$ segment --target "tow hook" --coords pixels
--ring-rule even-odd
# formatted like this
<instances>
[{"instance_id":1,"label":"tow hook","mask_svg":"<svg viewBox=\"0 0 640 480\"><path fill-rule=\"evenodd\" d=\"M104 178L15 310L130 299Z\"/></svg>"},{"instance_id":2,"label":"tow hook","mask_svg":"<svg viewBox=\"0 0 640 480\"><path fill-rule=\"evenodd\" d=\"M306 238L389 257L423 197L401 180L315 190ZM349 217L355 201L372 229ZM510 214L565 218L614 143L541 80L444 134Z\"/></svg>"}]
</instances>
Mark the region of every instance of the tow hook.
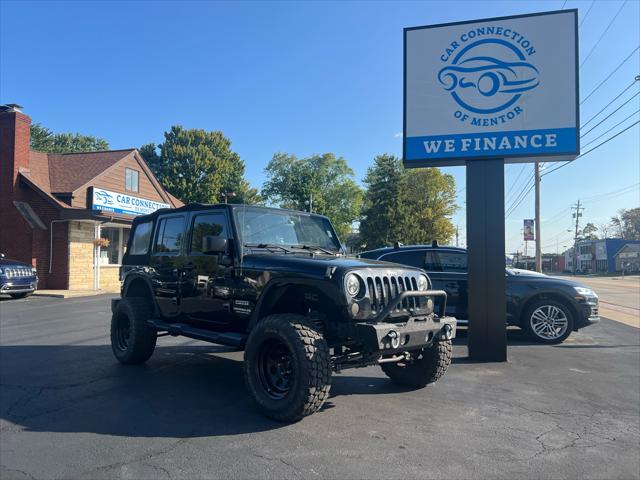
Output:
<instances>
[{"instance_id":1,"label":"tow hook","mask_svg":"<svg viewBox=\"0 0 640 480\"><path fill-rule=\"evenodd\" d=\"M446 340L451 340L453 337L453 329L450 324L446 324L441 331L441 338L445 339Z\"/></svg>"},{"instance_id":2,"label":"tow hook","mask_svg":"<svg viewBox=\"0 0 640 480\"><path fill-rule=\"evenodd\" d=\"M391 330L387 335L387 336L390 340L391 348L396 349L400 346L400 337L398 333L394 330Z\"/></svg>"}]
</instances>

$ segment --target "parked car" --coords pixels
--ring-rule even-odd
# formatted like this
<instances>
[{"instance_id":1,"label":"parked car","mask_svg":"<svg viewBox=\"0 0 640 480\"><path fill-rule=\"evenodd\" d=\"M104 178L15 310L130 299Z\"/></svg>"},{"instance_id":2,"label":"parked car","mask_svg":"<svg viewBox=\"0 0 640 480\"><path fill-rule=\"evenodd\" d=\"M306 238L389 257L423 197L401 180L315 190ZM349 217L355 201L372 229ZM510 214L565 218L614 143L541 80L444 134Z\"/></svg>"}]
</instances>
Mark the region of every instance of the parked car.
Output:
<instances>
[{"instance_id":1,"label":"parked car","mask_svg":"<svg viewBox=\"0 0 640 480\"><path fill-rule=\"evenodd\" d=\"M14 298L23 298L31 294L36 290L38 280L35 268L25 263L14 260L6 259L4 254L0 252L0 294L7 294Z\"/></svg>"},{"instance_id":2,"label":"parked car","mask_svg":"<svg viewBox=\"0 0 640 480\"><path fill-rule=\"evenodd\" d=\"M111 343L114 355L123 364L141 364L151 357L159 335L180 335L244 350L244 374L247 387L261 411L279 421L295 421L318 410L328 396L332 371L379 364L386 375L399 384L419 388L438 380L450 364L456 319L435 315L436 302L446 303L445 292L428 290L429 281L423 270L370 260L347 258L329 220L322 216L287 210L253 206L193 204L173 210L162 210L135 219L121 269L122 295L112 303Z\"/></svg>"},{"instance_id":3,"label":"parked car","mask_svg":"<svg viewBox=\"0 0 640 480\"><path fill-rule=\"evenodd\" d=\"M561 343L574 331L599 322L598 309L598 296L593 290L579 283L526 270L506 268L507 324L518 326L528 332L532 339L542 343ZM362 253L359 257L393 262L424 269L428 274L433 284L432 288L444 290L447 294L447 313L456 317L459 325L467 325L469 316L467 290L467 253L465 249L434 244L430 245L418 245L383 248Z\"/></svg>"}]
</instances>

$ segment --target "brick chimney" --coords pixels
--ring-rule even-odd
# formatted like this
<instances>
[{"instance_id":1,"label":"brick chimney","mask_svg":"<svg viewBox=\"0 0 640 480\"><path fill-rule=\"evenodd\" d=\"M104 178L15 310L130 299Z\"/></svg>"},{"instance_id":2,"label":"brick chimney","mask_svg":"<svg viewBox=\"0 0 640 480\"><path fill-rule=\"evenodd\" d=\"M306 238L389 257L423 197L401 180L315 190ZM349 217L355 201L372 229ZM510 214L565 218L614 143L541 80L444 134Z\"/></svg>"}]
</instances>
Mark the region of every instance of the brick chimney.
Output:
<instances>
[{"instance_id":1,"label":"brick chimney","mask_svg":"<svg viewBox=\"0 0 640 480\"><path fill-rule=\"evenodd\" d=\"M0 105L0 252L4 253L7 257L33 264L32 249L32 232L13 203L16 200L22 200L25 195L24 189L19 187L18 176L20 169L29 169L30 135L31 118L20 111L20 106L13 104Z\"/></svg>"},{"instance_id":2,"label":"brick chimney","mask_svg":"<svg viewBox=\"0 0 640 480\"><path fill-rule=\"evenodd\" d=\"M31 118L20 111L21 106L14 104L0 105L0 203L4 210L18 193L17 179L20 169L29 169L30 133Z\"/></svg>"}]
</instances>

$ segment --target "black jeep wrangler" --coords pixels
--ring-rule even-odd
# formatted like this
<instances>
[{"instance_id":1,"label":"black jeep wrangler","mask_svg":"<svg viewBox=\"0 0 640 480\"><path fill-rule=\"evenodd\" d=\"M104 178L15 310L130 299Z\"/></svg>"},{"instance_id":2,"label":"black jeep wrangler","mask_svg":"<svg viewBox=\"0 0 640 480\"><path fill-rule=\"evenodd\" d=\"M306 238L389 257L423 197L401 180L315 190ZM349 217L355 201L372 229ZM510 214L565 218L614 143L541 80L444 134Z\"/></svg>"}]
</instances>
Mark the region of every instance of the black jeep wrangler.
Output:
<instances>
[{"instance_id":1,"label":"black jeep wrangler","mask_svg":"<svg viewBox=\"0 0 640 480\"><path fill-rule=\"evenodd\" d=\"M390 263L346 257L330 221L326 217L297 211L252 206L191 204L175 210L162 210L135 219L121 270L121 298L112 302L111 342L114 355L122 364L144 363L153 353L157 338L165 335L184 336L243 349L246 386L265 415L281 421L295 421L318 410L329 395L332 371L378 364L391 379L405 386L420 388L441 378L451 360L451 339L455 336L456 319L437 315L445 311L446 293L430 289L430 281L422 270Z\"/></svg>"}]
</instances>

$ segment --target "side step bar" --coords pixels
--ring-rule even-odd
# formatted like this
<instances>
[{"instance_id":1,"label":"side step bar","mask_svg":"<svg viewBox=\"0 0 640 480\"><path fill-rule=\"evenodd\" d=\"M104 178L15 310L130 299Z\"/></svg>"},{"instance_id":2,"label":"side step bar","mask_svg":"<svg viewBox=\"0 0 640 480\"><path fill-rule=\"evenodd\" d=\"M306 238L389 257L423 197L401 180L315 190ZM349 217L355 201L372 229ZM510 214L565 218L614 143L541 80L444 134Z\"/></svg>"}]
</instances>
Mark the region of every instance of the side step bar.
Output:
<instances>
[{"instance_id":1,"label":"side step bar","mask_svg":"<svg viewBox=\"0 0 640 480\"><path fill-rule=\"evenodd\" d=\"M168 323L155 319L151 319L147 321L150 326L159 331L164 331L173 336L183 336L222 345L236 347L241 349L244 348L248 336L246 334L231 332L215 332L194 327L184 323Z\"/></svg>"}]
</instances>

